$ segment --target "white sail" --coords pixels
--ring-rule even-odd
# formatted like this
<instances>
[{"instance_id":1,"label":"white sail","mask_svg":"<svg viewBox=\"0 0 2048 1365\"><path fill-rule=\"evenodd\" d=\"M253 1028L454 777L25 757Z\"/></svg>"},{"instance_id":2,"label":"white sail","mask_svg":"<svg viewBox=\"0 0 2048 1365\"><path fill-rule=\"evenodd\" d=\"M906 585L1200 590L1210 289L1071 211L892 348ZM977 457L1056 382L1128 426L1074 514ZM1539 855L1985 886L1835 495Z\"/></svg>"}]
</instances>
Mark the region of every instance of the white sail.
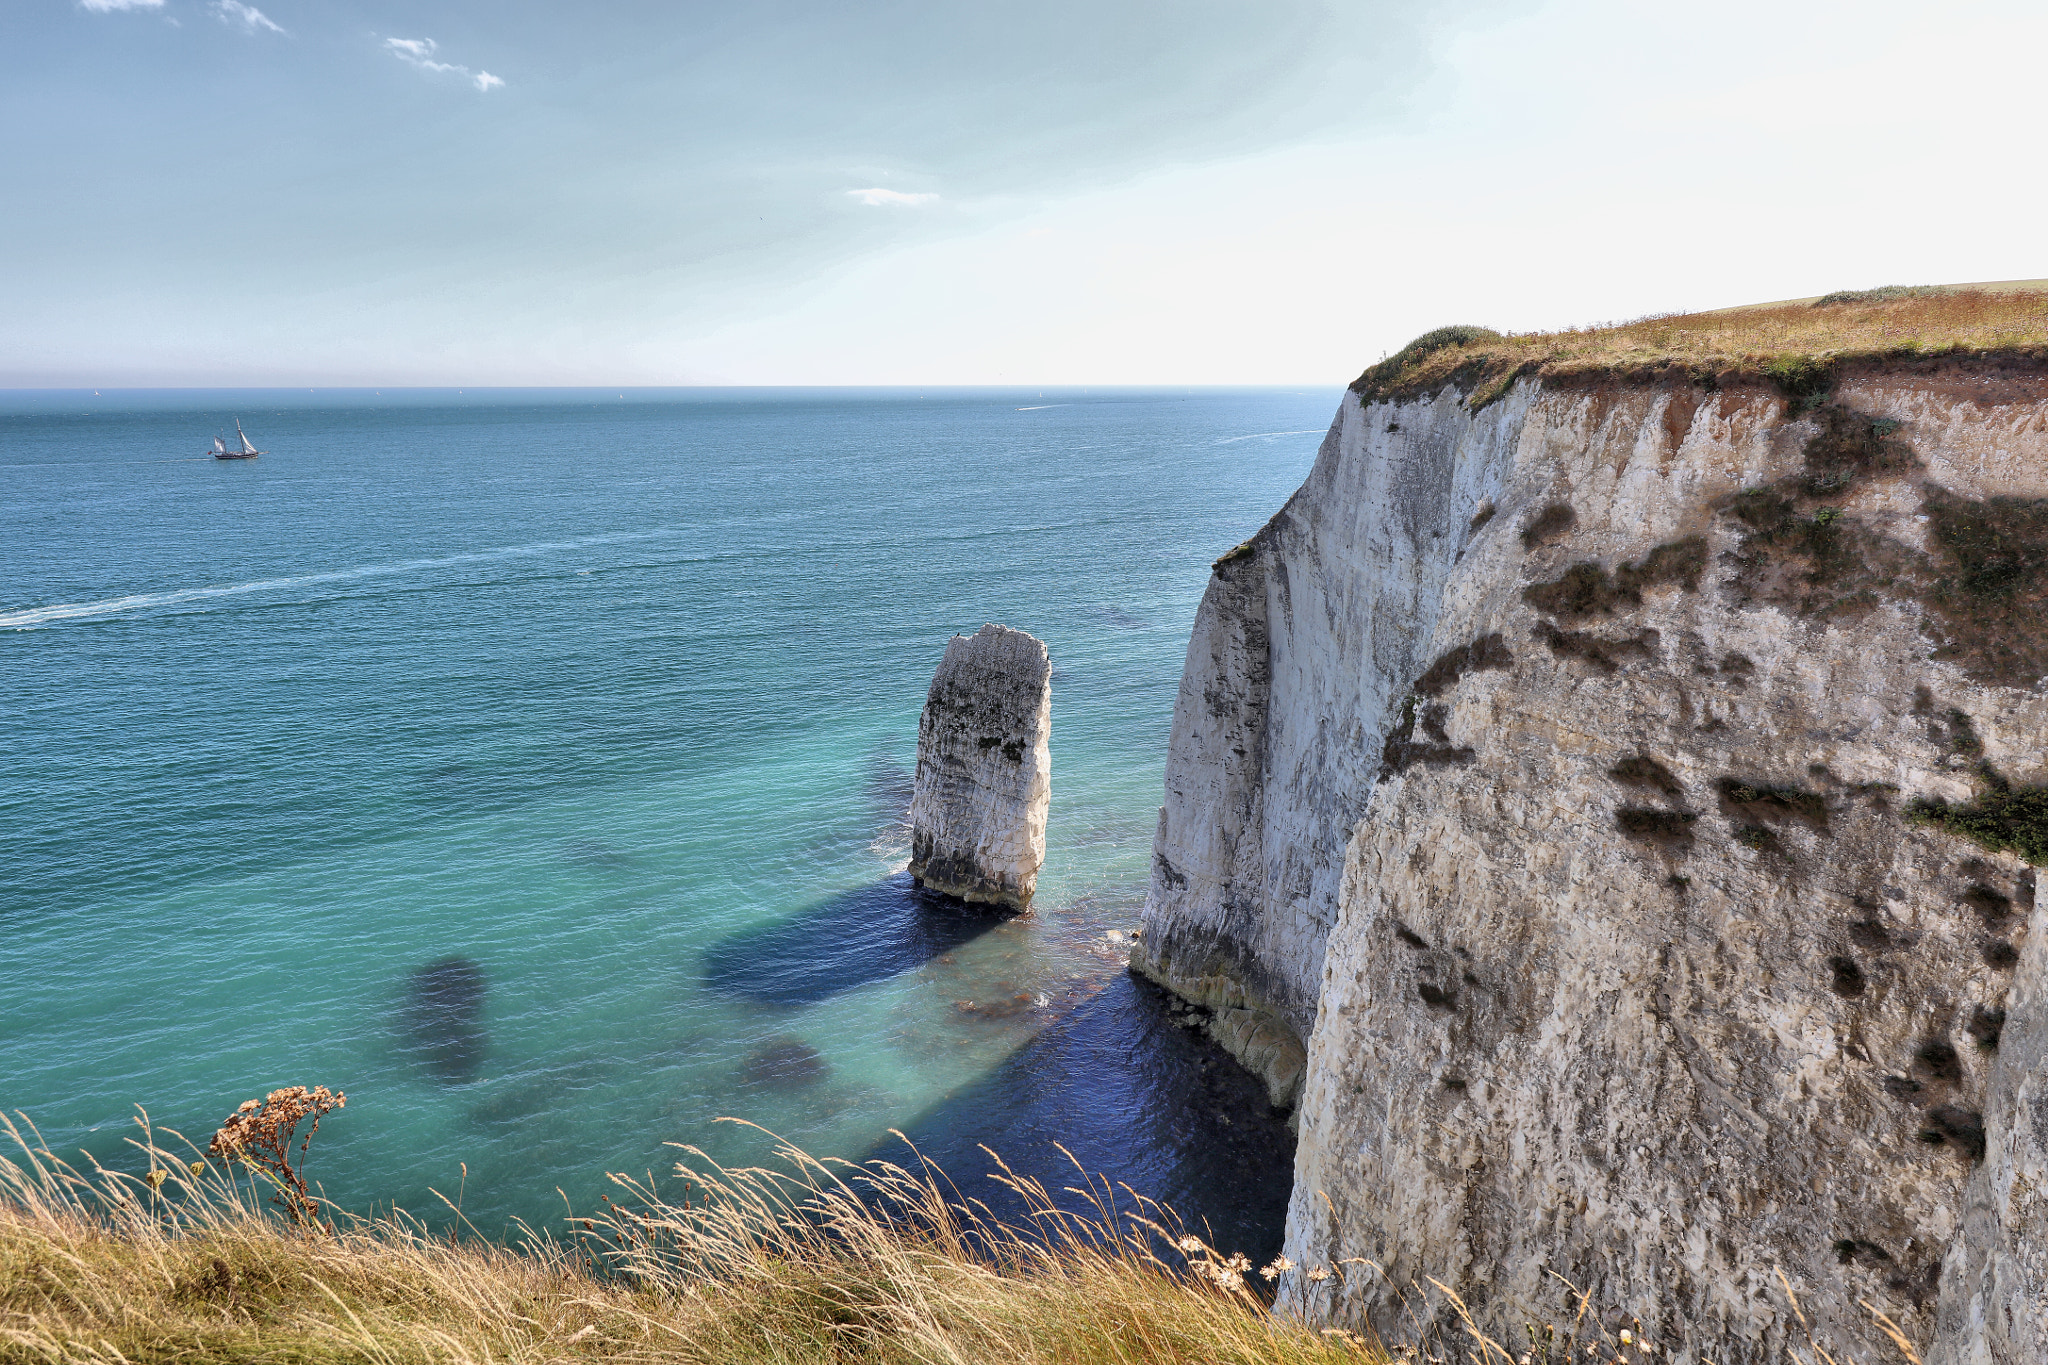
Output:
<instances>
[{"instance_id":1,"label":"white sail","mask_svg":"<svg viewBox=\"0 0 2048 1365\"><path fill-rule=\"evenodd\" d=\"M249 454L259 453L244 433L237 419L237 431L242 453Z\"/></svg>"}]
</instances>

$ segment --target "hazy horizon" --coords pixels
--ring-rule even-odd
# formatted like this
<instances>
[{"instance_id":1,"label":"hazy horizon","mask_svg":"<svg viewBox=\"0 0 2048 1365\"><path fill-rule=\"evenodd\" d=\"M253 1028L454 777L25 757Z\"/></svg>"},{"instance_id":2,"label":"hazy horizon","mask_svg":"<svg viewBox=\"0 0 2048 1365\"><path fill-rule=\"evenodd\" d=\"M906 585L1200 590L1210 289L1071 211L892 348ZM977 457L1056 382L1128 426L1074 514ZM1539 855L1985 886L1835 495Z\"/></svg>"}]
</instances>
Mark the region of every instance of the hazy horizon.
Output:
<instances>
[{"instance_id":1,"label":"hazy horizon","mask_svg":"<svg viewBox=\"0 0 2048 1365\"><path fill-rule=\"evenodd\" d=\"M640 2L576 12L534 2L318 5L304 0L38 0L17 10L0 61L7 307L0 321L0 385L8 388L1338 384L1418 331L1456 320L1526 331L1885 284L2029 278L2045 274L2032 227L2045 195L2027 165L2031 69L2048 17L2012 3L1936 12L1899 3L1730 4L1711 23L1605 0L1047 5L1025 14L926 0L847 8L800 0L745 7Z\"/></svg>"}]
</instances>

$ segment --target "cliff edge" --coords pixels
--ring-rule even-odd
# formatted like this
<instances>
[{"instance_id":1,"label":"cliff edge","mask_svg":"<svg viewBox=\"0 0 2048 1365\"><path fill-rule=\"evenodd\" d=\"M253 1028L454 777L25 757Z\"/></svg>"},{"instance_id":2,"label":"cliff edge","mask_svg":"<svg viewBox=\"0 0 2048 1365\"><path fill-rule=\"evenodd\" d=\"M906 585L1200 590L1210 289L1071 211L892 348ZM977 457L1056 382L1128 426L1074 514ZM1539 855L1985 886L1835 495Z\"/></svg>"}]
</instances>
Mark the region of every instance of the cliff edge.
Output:
<instances>
[{"instance_id":1,"label":"cliff edge","mask_svg":"<svg viewBox=\"0 0 2048 1365\"><path fill-rule=\"evenodd\" d=\"M1483 1330L1507 1345L1576 1311L1569 1283L1682 1361L1773 1362L1806 1340L1777 1280L1782 1267L1818 1337L1859 1360L1890 1358L1879 1310L1931 1365L2048 1360L2048 959L2033 866L2048 857L2048 301L2038 296L1883 290L1879 294L1531 339L1449 328L1363 376L1347 396L1305 485L1257 536L1218 562L1189 643L1136 969L1216 1011L1211 1027L1297 1111L1301 1130L1281 1301L1304 1314L1407 1342L1445 1328L1425 1276L1458 1292Z\"/></svg>"}]
</instances>

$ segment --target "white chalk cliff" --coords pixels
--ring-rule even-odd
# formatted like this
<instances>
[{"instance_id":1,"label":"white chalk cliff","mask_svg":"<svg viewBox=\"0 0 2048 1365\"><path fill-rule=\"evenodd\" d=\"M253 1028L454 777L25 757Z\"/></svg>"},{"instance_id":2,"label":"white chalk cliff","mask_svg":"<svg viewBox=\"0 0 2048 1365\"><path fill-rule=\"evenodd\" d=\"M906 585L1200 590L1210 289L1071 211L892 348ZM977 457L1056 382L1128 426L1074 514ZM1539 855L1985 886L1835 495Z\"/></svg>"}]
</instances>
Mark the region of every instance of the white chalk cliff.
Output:
<instances>
[{"instance_id":1,"label":"white chalk cliff","mask_svg":"<svg viewBox=\"0 0 2048 1365\"><path fill-rule=\"evenodd\" d=\"M918 754L909 819L912 831L911 872L922 886L968 901L993 903L1021 910L1029 905L1045 853L1045 833L1050 797L1050 666L1046 644L1027 633L989 623L974 635L952 638L935 673L920 722Z\"/></svg>"},{"instance_id":2,"label":"white chalk cliff","mask_svg":"<svg viewBox=\"0 0 2048 1365\"><path fill-rule=\"evenodd\" d=\"M2048 378L2039 366L1923 361L1847 370L1803 405L1762 384L1698 387L1684 376L1574 385L1524 378L1482 406L1458 391L1344 403L1304 486L1255 538L1219 561L1193 631L1179 697L1137 969L1216 1011L1211 1027L1297 1111L1300 1136L1281 1302L1321 1322L1371 1325L1390 1343L1449 1327L1430 1276L1462 1295L1480 1326L1519 1355L1528 1323L1570 1323L1575 1284L1602 1318L1629 1316L1675 1360L1751 1365L1808 1349L1776 1274L1782 1267L1821 1342L1864 1363L1898 1358L1865 1303L1885 1313L1930 1365L2035 1365L2048 1359L2048 943L2032 867L1999 834L2048 827L2048 619Z\"/></svg>"}]
</instances>

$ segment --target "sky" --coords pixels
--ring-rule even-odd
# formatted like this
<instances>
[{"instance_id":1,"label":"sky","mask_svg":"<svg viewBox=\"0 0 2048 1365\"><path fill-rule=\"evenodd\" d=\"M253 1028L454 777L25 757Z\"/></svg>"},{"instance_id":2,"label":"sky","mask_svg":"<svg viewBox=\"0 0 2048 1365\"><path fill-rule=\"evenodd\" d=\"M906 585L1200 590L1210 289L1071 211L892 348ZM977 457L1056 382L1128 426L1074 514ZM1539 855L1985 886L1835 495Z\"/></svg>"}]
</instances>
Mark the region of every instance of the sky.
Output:
<instances>
[{"instance_id":1,"label":"sky","mask_svg":"<svg viewBox=\"0 0 2048 1365\"><path fill-rule=\"evenodd\" d=\"M243 385L1122 384L1339 384L1419 332L1451 321L1538 330L1881 285L2048 276L2037 96L2048 6L1732 0L1708 8L1599 0L1038 0L1031 5L905 0L406 0L0 0L0 387Z\"/></svg>"}]
</instances>

